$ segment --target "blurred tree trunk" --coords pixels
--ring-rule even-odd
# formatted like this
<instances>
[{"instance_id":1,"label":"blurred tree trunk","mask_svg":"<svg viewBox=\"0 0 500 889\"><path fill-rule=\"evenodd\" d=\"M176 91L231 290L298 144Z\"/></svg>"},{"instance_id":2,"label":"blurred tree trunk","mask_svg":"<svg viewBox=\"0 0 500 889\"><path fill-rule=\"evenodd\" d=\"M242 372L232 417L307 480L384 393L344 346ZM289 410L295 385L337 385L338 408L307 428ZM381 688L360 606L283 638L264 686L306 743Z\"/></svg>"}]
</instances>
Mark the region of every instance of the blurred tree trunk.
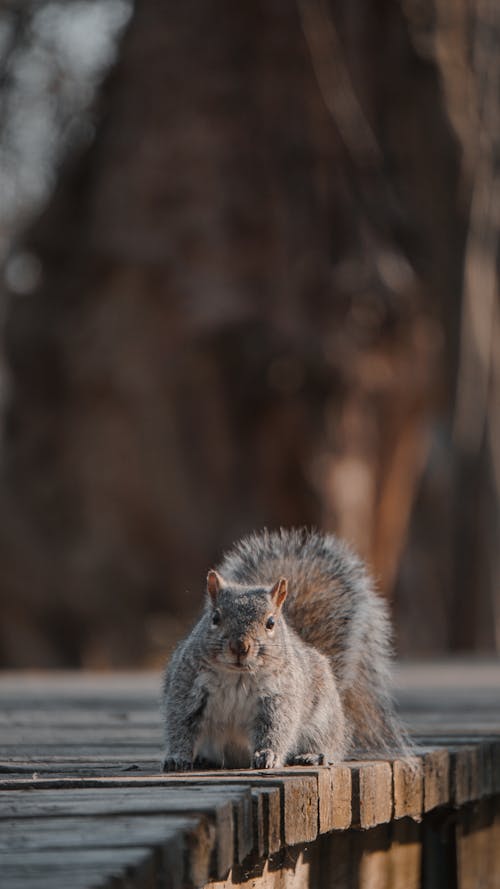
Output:
<instances>
[{"instance_id":1,"label":"blurred tree trunk","mask_svg":"<svg viewBox=\"0 0 500 889\"><path fill-rule=\"evenodd\" d=\"M460 144L461 162L456 212L463 216L465 238L459 266L461 277L450 321L452 335L447 338L446 360L449 383L448 410L443 410L434 430L430 456L416 504L397 591L403 647L410 651L459 650L500 651L500 426L500 382L499 371L500 325L498 286L500 179L500 58L499 54L500 8L487 0L449 4L446 0L429 3L427 19L416 6L408 6L410 26L418 44L426 46L436 60L441 75L447 112ZM419 597L407 595L416 579L436 606L440 632L422 621Z\"/></svg>"},{"instance_id":2,"label":"blurred tree trunk","mask_svg":"<svg viewBox=\"0 0 500 889\"><path fill-rule=\"evenodd\" d=\"M64 173L53 202L27 236L25 245L43 260L43 286L32 296L10 300L7 331L13 391L5 421L3 587L10 602L1 632L5 662L126 663L153 657L168 616L188 613L199 601L206 570L236 536L263 525L314 523L347 536L369 561L387 595L394 589L418 485L429 452L440 457L426 474L397 587L399 632L403 650L440 649L462 642L452 611L465 595L455 586L456 542L464 553L470 531L459 530L452 498L462 490L463 469L450 467L452 417L445 415L465 346L457 354L462 274L470 259L474 234L466 226L470 171L460 166L462 135L454 116L453 71L445 78L448 33L418 18L416 5L302 2L156 4L140 2L103 100L103 119L95 144L79 164Z\"/></svg>"}]
</instances>

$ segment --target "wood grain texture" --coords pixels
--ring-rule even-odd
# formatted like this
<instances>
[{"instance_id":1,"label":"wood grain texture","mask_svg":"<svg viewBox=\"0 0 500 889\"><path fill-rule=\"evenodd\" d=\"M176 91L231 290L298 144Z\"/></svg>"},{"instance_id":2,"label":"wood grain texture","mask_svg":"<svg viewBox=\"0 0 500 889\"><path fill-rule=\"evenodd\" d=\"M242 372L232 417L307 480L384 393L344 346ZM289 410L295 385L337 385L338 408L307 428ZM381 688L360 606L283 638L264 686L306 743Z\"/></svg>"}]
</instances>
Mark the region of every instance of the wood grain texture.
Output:
<instances>
[{"instance_id":1,"label":"wood grain texture","mask_svg":"<svg viewBox=\"0 0 500 889\"><path fill-rule=\"evenodd\" d=\"M211 875L210 867L212 854L215 849L215 826L204 816L190 817L156 816L115 816L111 818L77 816L38 819L35 830L31 820L17 819L2 823L0 837L0 856L2 861L5 852L16 853L20 861L26 851L46 851L107 849L112 848L117 850L141 847L153 850L158 866L172 874L172 889L178 889L186 883L193 885L203 885Z\"/></svg>"},{"instance_id":2,"label":"wood grain texture","mask_svg":"<svg viewBox=\"0 0 500 889\"><path fill-rule=\"evenodd\" d=\"M393 810L392 773L391 763L380 761L348 763L352 777L352 824L365 829L389 822L392 818Z\"/></svg>"},{"instance_id":3,"label":"wood grain texture","mask_svg":"<svg viewBox=\"0 0 500 889\"><path fill-rule=\"evenodd\" d=\"M252 787L278 787L280 791L281 805L281 829L282 841L288 845L313 841L318 833L318 815L319 811L318 790L318 774L321 768L299 767L291 767L284 769L260 770L239 770L198 773L168 776L174 782L190 783L201 780L206 783L222 786L243 781Z\"/></svg>"},{"instance_id":4,"label":"wood grain texture","mask_svg":"<svg viewBox=\"0 0 500 889\"><path fill-rule=\"evenodd\" d=\"M84 889L93 885L111 885L113 880L118 880L134 889L155 889L157 866L149 849L135 848L131 849L109 849L57 850L25 851L22 856L15 852L2 853L2 889L38 889L43 886L55 889L65 889L69 886Z\"/></svg>"},{"instance_id":5,"label":"wood grain texture","mask_svg":"<svg viewBox=\"0 0 500 889\"><path fill-rule=\"evenodd\" d=\"M422 759L416 755L405 759L395 759L393 765L394 819L400 819L406 817L420 819L423 813L424 793L424 769Z\"/></svg>"},{"instance_id":6,"label":"wood grain texture","mask_svg":"<svg viewBox=\"0 0 500 889\"><path fill-rule=\"evenodd\" d=\"M428 812L437 807L447 804L450 800L450 756L449 751L445 748L427 749L423 754L424 788L424 812Z\"/></svg>"},{"instance_id":7,"label":"wood grain texture","mask_svg":"<svg viewBox=\"0 0 500 889\"><path fill-rule=\"evenodd\" d=\"M326 833L332 830L343 830L349 828L352 822L352 770L348 765L339 764L320 770L318 776L319 810L319 833Z\"/></svg>"},{"instance_id":8,"label":"wood grain texture","mask_svg":"<svg viewBox=\"0 0 500 889\"><path fill-rule=\"evenodd\" d=\"M485 800L472 807L466 807L457 823L456 834L457 862L457 889L477 889L481 887L488 889L497 889L500 885L500 808L498 800Z\"/></svg>"},{"instance_id":9,"label":"wood grain texture","mask_svg":"<svg viewBox=\"0 0 500 889\"><path fill-rule=\"evenodd\" d=\"M202 788L191 791L159 788L123 788L99 790L89 788L84 790L34 790L30 792L6 790L0 794L0 822L17 819L30 820L33 825L35 821L49 817L66 817L89 816L112 819L118 816L153 815L204 815L213 827L215 837L214 876L225 876L235 860L236 836L234 804L244 803L249 809L249 819L251 825L251 797L249 788Z\"/></svg>"}]
</instances>

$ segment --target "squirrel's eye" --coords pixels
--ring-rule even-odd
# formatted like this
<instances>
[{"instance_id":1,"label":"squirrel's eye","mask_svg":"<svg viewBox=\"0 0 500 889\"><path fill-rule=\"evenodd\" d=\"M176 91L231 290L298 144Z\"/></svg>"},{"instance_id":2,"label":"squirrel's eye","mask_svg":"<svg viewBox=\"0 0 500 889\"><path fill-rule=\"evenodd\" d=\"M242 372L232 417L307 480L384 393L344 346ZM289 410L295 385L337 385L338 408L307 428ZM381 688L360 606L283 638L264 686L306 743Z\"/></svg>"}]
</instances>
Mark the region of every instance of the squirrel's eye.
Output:
<instances>
[{"instance_id":1,"label":"squirrel's eye","mask_svg":"<svg viewBox=\"0 0 500 889\"><path fill-rule=\"evenodd\" d=\"M266 627L268 630L272 630L275 625L275 620L271 615L266 622Z\"/></svg>"},{"instance_id":2,"label":"squirrel's eye","mask_svg":"<svg viewBox=\"0 0 500 889\"><path fill-rule=\"evenodd\" d=\"M216 610L213 614L212 621L212 625L216 626L220 623L221 617L220 612Z\"/></svg>"}]
</instances>

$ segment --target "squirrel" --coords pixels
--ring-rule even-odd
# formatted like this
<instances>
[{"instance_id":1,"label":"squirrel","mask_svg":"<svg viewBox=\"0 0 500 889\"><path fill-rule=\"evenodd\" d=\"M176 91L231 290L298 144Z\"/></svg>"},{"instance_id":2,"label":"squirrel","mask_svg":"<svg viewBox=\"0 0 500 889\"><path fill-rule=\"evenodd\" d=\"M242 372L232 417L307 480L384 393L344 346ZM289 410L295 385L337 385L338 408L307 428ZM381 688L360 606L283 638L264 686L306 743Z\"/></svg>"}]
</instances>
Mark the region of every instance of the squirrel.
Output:
<instances>
[{"instance_id":1,"label":"squirrel","mask_svg":"<svg viewBox=\"0 0 500 889\"><path fill-rule=\"evenodd\" d=\"M199 768L270 768L288 765L316 765L369 755L406 754L410 744L395 712L389 690L390 668L390 626L386 602L376 593L364 564L348 545L333 535L304 529L282 530L275 532L266 531L243 538L224 557L218 568L208 572L205 610L191 632L177 647L165 671L163 694L165 729L164 772Z\"/></svg>"}]
</instances>

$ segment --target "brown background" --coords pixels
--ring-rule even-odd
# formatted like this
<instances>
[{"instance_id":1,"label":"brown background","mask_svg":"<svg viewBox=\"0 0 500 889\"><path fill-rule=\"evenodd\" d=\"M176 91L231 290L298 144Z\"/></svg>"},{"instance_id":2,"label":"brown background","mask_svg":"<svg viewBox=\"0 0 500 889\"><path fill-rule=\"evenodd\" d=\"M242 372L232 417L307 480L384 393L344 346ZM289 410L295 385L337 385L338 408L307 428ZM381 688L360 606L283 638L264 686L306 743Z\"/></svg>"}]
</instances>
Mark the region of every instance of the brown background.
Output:
<instances>
[{"instance_id":1,"label":"brown background","mask_svg":"<svg viewBox=\"0 0 500 889\"><path fill-rule=\"evenodd\" d=\"M139 2L105 82L91 99L96 131L86 146L63 151L54 190L42 207L26 207L13 230L3 294L5 376L0 478L0 664L4 666L113 666L158 663L199 605L206 571L237 536L263 526L311 524L336 531L356 545L394 606L398 649L404 656L462 650L497 651L500 640L500 375L498 287L500 6L483 1L364 2L184 0L180 3ZM30 19L37 4L11 4L16 26L0 87L7 92L16 51L36 52ZM11 255L33 271L33 286L19 286Z\"/></svg>"}]
</instances>

